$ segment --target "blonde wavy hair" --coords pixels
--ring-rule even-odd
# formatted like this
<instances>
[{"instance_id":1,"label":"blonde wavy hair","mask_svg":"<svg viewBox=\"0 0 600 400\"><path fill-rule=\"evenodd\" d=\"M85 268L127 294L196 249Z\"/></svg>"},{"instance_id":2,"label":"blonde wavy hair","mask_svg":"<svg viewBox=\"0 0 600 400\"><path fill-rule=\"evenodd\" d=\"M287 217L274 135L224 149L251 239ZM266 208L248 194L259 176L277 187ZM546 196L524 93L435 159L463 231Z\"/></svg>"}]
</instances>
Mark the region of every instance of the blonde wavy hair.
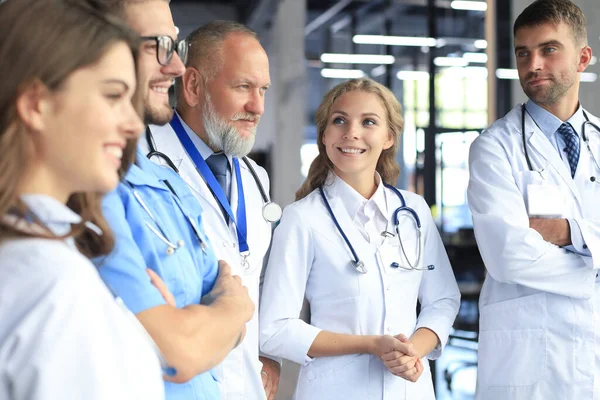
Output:
<instances>
[{"instance_id":1,"label":"blonde wavy hair","mask_svg":"<svg viewBox=\"0 0 600 400\"><path fill-rule=\"evenodd\" d=\"M392 92L384 86L368 78L360 78L346 81L336 86L325 95L316 113L315 118L317 129L317 143L319 154L311 164L307 178L296 193L296 200L300 200L317 188L324 184L329 173L334 167L327 155L323 140L324 133L327 127L332 107L336 100L344 94L355 91L361 91L375 94L379 97L386 112L389 132L395 142L389 149L383 150L377 163L376 170L381 176L384 183L394 185L400 173L400 168L395 159L399 147L399 143L404 122L402 115L402 107Z\"/></svg>"}]
</instances>

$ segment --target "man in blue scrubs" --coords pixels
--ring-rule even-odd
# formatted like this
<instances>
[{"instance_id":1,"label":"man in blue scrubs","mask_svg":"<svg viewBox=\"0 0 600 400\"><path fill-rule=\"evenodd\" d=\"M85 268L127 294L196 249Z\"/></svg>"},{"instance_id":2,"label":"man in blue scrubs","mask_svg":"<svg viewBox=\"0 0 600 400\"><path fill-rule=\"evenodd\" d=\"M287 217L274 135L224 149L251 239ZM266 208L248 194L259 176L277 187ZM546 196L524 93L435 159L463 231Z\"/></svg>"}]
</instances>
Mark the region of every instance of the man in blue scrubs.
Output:
<instances>
[{"instance_id":1,"label":"man in blue scrubs","mask_svg":"<svg viewBox=\"0 0 600 400\"><path fill-rule=\"evenodd\" d=\"M229 266L222 262L219 266L202 228L201 207L179 176L168 168L155 165L138 151L136 161L115 191L106 196L102 208L116 239L115 249L111 255L97 261L102 278L136 315L160 349L169 367L165 372L166 399L219 399L218 386L209 370L216 365L242 340L245 333L245 323L252 317L254 306L238 276L232 276ZM184 72L182 60L186 48L178 45L176 31L167 0L121 0L114 3L115 10L142 36L143 41L138 60L140 80L138 84L143 92L146 123L164 124L171 119L173 112L168 102L168 90L174 79ZM152 270L162 278L174 300L168 303L152 284L146 269Z\"/></svg>"}]
</instances>

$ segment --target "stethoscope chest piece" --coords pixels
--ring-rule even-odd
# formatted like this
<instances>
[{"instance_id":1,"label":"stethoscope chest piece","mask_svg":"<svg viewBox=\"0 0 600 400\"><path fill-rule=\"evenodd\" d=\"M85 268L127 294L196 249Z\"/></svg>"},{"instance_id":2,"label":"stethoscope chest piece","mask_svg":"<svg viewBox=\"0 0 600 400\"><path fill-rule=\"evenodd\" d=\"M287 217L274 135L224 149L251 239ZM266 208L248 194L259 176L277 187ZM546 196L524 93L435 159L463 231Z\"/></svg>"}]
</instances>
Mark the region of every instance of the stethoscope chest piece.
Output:
<instances>
[{"instance_id":1,"label":"stethoscope chest piece","mask_svg":"<svg viewBox=\"0 0 600 400\"><path fill-rule=\"evenodd\" d=\"M272 202L268 202L263 205L262 213L263 217L267 222L274 223L278 222L282 216L282 210L278 203Z\"/></svg>"},{"instance_id":2,"label":"stethoscope chest piece","mask_svg":"<svg viewBox=\"0 0 600 400\"><path fill-rule=\"evenodd\" d=\"M361 260L355 261L357 260L352 260L351 263L354 269L360 273L362 274L366 274L367 272L367 270L364 264Z\"/></svg>"}]
</instances>

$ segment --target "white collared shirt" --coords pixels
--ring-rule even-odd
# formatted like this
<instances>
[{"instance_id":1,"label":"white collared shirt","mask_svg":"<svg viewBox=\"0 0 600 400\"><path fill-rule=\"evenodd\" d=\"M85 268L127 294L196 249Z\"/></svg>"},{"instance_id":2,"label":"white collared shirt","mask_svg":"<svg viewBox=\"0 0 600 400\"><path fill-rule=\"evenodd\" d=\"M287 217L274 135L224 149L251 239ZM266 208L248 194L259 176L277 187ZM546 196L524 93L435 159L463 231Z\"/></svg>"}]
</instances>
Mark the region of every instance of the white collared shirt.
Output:
<instances>
[{"instance_id":1,"label":"white collared shirt","mask_svg":"<svg viewBox=\"0 0 600 400\"><path fill-rule=\"evenodd\" d=\"M341 200L351 217L353 222L366 241L370 242L374 246L379 247L383 241L382 233L387 230L387 209L384 188L380 175L376 171L375 176L377 184L377 189L370 199L365 199L362 195L341 179L333 179L333 172L328 179L336 185Z\"/></svg>"}]
</instances>

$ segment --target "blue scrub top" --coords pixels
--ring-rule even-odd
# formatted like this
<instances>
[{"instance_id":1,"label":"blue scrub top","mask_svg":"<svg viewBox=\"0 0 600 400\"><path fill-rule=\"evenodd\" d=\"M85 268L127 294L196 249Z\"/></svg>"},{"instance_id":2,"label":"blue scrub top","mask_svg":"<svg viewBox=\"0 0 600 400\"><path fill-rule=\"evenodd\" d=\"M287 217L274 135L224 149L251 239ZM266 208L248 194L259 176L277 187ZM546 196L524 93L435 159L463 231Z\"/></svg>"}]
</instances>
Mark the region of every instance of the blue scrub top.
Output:
<instances>
[{"instance_id":1,"label":"blue scrub top","mask_svg":"<svg viewBox=\"0 0 600 400\"><path fill-rule=\"evenodd\" d=\"M201 297L212 289L218 272L218 263L204 232L201 219L202 208L181 178L172 169L154 164L138 151L136 164L131 167L122 183L103 199L103 212L115 236L115 248L109 256L95 260L102 278L116 294L120 296L134 314L165 303L164 299L151 283L145 269L150 268L162 278L175 298L177 307L181 308L191 304L199 304ZM219 399L218 385L210 372L206 372L183 384L165 382L166 400ZM187 217L196 223L196 230L205 246L201 245ZM160 238L159 234L179 247L174 251ZM134 195L134 189L145 205L147 211ZM175 195L164 181L168 182Z\"/></svg>"}]
</instances>

